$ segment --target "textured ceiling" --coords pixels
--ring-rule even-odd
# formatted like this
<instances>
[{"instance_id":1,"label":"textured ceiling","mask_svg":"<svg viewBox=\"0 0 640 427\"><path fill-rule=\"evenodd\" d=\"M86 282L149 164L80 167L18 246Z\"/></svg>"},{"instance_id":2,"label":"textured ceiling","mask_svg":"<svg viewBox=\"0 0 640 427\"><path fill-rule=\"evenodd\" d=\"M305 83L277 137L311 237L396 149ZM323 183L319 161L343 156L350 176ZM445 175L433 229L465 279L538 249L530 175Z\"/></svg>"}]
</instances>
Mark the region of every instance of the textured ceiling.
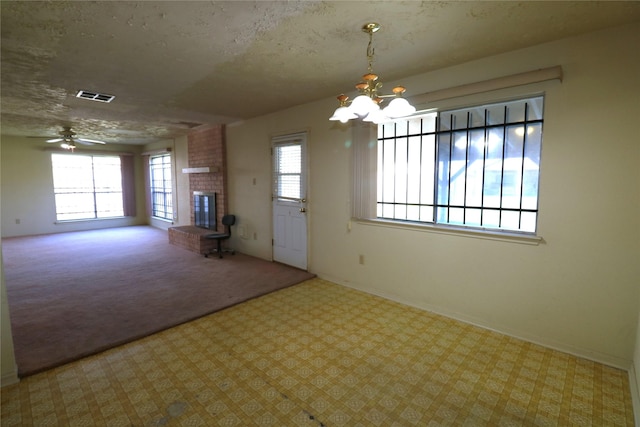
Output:
<instances>
[{"instance_id":1,"label":"textured ceiling","mask_svg":"<svg viewBox=\"0 0 640 427\"><path fill-rule=\"evenodd\" d=\"M3 134L29 136L55 136L64 125L72 126L79 136L114 143L140 144L183 135L194 127L238 121L349 91L366 69L367 36L360 29L365 22L379 22L383 27L375 36L375 71L387 81L569 36L640 20L640 2L595 2L385 1L139 1L62 2L1 1L1 129ZM116 95L114 102L107 104L75 98L79 89Z\"/></svg>"}]
</instances>

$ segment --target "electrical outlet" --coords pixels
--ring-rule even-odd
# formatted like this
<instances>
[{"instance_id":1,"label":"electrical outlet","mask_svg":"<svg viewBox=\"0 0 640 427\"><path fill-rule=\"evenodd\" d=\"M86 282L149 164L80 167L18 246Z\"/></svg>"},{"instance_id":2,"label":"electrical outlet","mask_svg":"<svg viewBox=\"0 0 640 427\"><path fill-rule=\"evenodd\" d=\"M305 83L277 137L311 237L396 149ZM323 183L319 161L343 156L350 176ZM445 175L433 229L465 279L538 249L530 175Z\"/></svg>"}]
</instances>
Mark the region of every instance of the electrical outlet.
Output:
<instances>
[{"instance_id":1,"label":"electrical outlet","mask_svg":"<svg viewBox=\"0 0 640 427\"><path fill-rule=\"evenodd\" d=\"M257 234L255 231L253 234L253 239L256 240L257 240Z\"/></svg>"},{"instance_id":2,"label":"electrical outlet","mask_svg":"<svg viewBox=\"0 0 640 427\"><path fill-rule=\"evenodd\" d=\"M364 265L365 264L364 255L360 254L359 257L359 263L360 265Z\"/></svg>"},{"instance_id":3,"label":"electrical outlet","mask_svg":"<svg viewBox=\"0 0 640 427\"><path fill-rule=\"evenodd\" d=\"M18 218L15 219L15 224L19 225L21 222L22 221Z\"/></svg>"}]
</instances>

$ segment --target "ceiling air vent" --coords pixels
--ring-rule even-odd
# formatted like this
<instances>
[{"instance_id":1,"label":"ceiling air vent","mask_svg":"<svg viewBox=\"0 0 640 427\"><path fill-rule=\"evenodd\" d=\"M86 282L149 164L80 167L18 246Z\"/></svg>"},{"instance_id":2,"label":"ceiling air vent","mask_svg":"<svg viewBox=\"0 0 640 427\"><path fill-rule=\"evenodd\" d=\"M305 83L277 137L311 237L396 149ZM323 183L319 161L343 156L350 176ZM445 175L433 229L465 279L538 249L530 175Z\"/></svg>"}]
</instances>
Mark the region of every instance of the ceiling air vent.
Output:
<instances>
[{"instance_id":1,"label":"ceiling air vent","mask_svg":"<svg viewBox=\"0 0 640 427\"><path fill-rule=\"evenodd\" d=\"M75 97L91 100L108 103L112 101L116 97L112 95L91 92L83 90L80 90Z\"/></svg>"}]
</instances>

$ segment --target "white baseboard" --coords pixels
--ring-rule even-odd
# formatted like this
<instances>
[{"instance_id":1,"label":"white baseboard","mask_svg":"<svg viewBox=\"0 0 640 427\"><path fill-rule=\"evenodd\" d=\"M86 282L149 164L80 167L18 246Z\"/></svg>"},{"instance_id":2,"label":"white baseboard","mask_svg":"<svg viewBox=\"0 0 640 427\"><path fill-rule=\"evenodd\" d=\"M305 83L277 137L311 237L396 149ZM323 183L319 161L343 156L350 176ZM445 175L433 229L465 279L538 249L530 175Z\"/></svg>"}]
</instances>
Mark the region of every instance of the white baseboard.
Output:
<instances>
[{"instance_id":1,"label":"white baseboard","mask_svg":"<svg viewBox=\"0 0 640 427\"><path fill-rule=\"evenodd\" d=\"M3 387L18 383L20 380L18 376L17 370L17 366L13 371L3 374L0 378L0 387Z\"/></svg>"},{"instance_id":2,"label":"white baseboard","mask_svg":"<svg viewBox=\"0 0 640 427\"><path fill-rule=\"evenodd\" d=\"M640 384L638 384L635 368L633 362L628 371L630 388L631 395L633 408L635 426L640 427L640 397L639 390Z\"/></svg>"},{"instance_id":3,"label":"white baseboard","mask_svg":"<svg viewBox=\"0 0 640 427\"><path fill-rule=\"evenodd\" d=\"M350 282L346 282L331 276L320 273L316 273L319 278L393 301L450 318L485 329L555 350L599 363L622 370L628 371L632 361L582 348L580 348L540 337L524 334L520 331L513 330L506 326L502 325L490 325L480 319L470 316L427 304L423 305L418 305L412 301L403 299L395 295L391 295L379 290L362 287Z\"/></svg>"},{"instance_id":4,"label":"white baseboard","mask_svg":"<svg viewBox=\"0 0 640 427\"><path fill-rule=\"evenodd\" d=\"M318 278L325 280L409 306L437 314L515 338L529 342L609 366L626 371L629 377L629 381L635 424L636 427L640 427L640 385L637 379L634 365L632 361L628 361L617 357L571 346L561 343L554 342L536 337L529 336L507 329L505 330L487 325L480 321L461 314L444 310L438 307L417 305L411 301L405 300L378 290L360 287L349 282L345 282L329 275L325 275L320 273L316 273Z\"/></svg>"}]
</instances>

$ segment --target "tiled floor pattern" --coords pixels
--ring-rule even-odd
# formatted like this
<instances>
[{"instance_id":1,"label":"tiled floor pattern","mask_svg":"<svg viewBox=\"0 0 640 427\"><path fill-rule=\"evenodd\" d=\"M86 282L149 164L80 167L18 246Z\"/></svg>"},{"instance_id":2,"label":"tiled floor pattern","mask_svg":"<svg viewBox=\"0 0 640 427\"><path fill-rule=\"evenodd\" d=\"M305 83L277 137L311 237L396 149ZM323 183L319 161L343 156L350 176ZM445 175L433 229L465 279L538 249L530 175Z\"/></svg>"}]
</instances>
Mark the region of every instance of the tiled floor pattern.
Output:
<instances>
[{"instance_id":1,"label":"tiled floor pattern","mask_svg":"<svg viewBox=\"0 0 640 427\"><path fill-rule=\"evenodd\" d=\"M2 388L2 426L254 426L501 426L634 425L628 379L625 372L402 305L318 279L314 279L112 350L23 380L17 385Z\"/></svg>"}]
</instances>

